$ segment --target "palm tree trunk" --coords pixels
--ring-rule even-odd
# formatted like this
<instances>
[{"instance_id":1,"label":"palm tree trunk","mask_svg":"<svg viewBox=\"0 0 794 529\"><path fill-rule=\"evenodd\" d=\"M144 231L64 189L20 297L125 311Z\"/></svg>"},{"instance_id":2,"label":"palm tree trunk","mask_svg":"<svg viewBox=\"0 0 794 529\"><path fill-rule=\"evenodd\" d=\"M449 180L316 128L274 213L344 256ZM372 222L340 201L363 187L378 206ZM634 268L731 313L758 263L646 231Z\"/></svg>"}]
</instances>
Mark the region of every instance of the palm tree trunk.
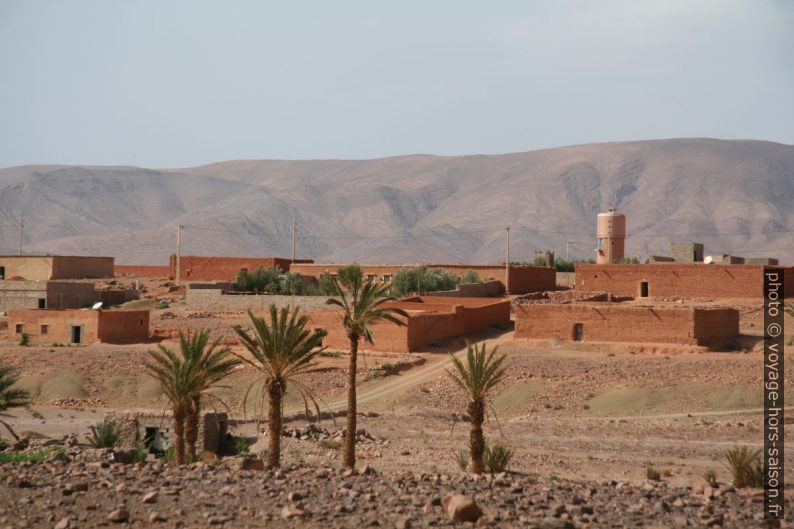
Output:
<instances>
[{"instance_id":1,"label":"palm tree trunk","mask_svg":"<svg viewBox=\"0 0 794 529\"><path fill-rule=\"evenodd\" d=\"M357 352L359 340L358 335L353 334L349 336L350 342L350 354L348 378L347 424L346 426L344 443L344 467L352 469L355 467L355 458L357 406L356 398Z\"/></svg>"},{"instance_id":2,"label":"palm tree trunk","mask_svg":"<svg viewBox=\"0 0 794 529\"><path fill-rule=\"evenodd\" d=\"M2 424L9 432L14 438L14 439L18 441L19 437L11 427L11 426L4 421L0 420L0 424Z\"/></svg>"},{"instance_id":3,"label":"palm tree trunk","mask_svg":"<svg viewBox=\"0 0 794 529\"><path fill-rule=\"evenodd\" d=\"M485 442L482 427L484 420L484 403L482 399L477 399L469 402L468 410L471 422L470 439L470 449L472 472L476 474L481 474L484 470L483 457L485 449Z\"/></svg>"},{"instance_id":4,"label":"palm tree trunk","mask_svg":"<svg viewBox=\"0 0 794 529\"><path fill-rule=\"evenodd\" d=\"M201 409L200 397L192 397L190 405L185 420L185 441L187 449L187 454L188 462L196 461L196 448L198 436L198 426Z\"/></svg>"},{"instance_id":5,"label":"palm tree trunk","mask_svg":"<svg viewBox=\"0 0 794 529\"><path fill-rule=\"evenodd\" d=\"M269 401L269 407L268 426L269 432L268 455L268 468L278 468L280 465L280 450L282 430L282 407L283 387L280 381L271 380L268 385Z\"/></svg>"},{"instance_id":6,"label":"palm tree trunk","mask_svg":"<svg viewBox=\"0 0 794 529\"><path fill-rule=\"evenodd\" d=\"M185 405L179 405L174 407L174 453L175 463L182 466L185 462L185 437L184 433L185 409Z\"/></svg>"}]
</instances>

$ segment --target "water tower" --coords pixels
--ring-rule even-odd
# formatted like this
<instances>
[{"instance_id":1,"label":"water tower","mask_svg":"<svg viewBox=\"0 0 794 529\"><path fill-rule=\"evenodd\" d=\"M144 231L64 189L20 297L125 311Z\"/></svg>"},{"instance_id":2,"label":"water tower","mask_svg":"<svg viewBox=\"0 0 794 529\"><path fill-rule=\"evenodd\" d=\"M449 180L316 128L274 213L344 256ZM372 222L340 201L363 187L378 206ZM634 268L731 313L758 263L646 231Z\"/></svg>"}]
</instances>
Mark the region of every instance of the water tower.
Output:
<instances>
[{"instance_id":1,"label":"water tower","mask_svg":"<svg viewBox=\"0 0 794 529\"><path fill-rule=\"evenodd\" d=\"M624 258L625 239L626 229L626 220L625 215L616 213L615 208L611 208L605 213L599 213L597 216L597 236L596 259L596 264L607 264L617 262Z\"/></svg>"}]
</instances>

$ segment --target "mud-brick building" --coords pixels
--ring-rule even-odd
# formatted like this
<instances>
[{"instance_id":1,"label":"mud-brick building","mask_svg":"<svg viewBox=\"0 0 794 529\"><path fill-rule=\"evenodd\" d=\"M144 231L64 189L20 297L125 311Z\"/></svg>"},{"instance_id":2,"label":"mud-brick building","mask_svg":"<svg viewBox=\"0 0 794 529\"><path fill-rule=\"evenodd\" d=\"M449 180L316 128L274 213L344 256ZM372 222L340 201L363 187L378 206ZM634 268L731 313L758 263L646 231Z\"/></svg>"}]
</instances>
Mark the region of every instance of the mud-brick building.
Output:
<instances>
[{"instance_id":1,"label":"mud-brick building","mask_svg":"<svg viewBox=\"0 0 794 529\"><path fill-rule=\"evenodd\" d=\"M96 301L97 295L94 285L88 282L44 281L0 281L0 311L4 312L13 309L77 308L89 307Z\"/></svg>"},{"instance_id":2,"label":"mud-brick building","mask_svg":"<svg viewBox=\"0 0 794 529\"><path fill-rule=\"evenodd\" d=\"M616 303L571 303L567 304L528 304L516 306L514 339L555 339L565 341L600 342L621 342L677 344L718 347L736 339L739 334L739 313L733 308L692 308L625 305Z\"/></svg>"},{"instance_id":3,"label":"mud-brick building","mask_svg":"<svg viewBox=\"0 0 794 529\"><path fill-rule=\"evenodd\" d=\"M13 256L0 256L0 280L7 280L12 279L42 281L61 279L86 279L109 278L113 277L114 271L114 257L74 256L26 255L15 255Z\"/></svg>"},{"instance_id":4,"label":"mud-brick building","mask_svg":"<svg viewBox=\"0 0 794 529\"><path fill-rule=\"evenodd\" d=\"M8 332L10 340L17 341L26 333L31 342L54 342L80 344L85 343L106 343L125 344L146 342L149 337L149 311L141 310L130 311L120 310L97 310L51 309L37 310L18 309L8 311Z\"/></svg>"},{"instance_id":5,"label":"mud-brick building","mask_svg":"<svg viewBox=\"0 0 794 529\"><path fill-rule=\"evenodd\" d=\"M510 324L510 303L507 299L422 296L418 296L383 305L404 310L408 314L408 318L399 318L406 323L403 327L391 322L379 322L373 325L374 344L363 342L359 345L362 349L389 352L409 352L421 350L431 344L455 337L467 336L493 326ZM321 328L329 332L322 344L331 349L348 350L349 341L341 323L339 312L326 310L309 313L312 328Z\"/></svg>"},{"instance_id":6,"label":"mud-brick building","mask_svg":"<svg viewBox=\"0 0 794 529\"><path fill-rule=\"evenodd\" d=\"M575 287L576 291L595 292L606 292L611 294L638 297L667 297L723 299L728 298L763 298L763 283L764 271L771 268L780 271L784 279L786 297L794 295L794 268L754 265L661 263L659 264L628 265L608 264L576 264Z\"/></svg>"},{"instance_id":7,"label":"mud-brick building","mask_svg":"<svg viewBox=\"0 0 794 529\"><path fill-rule=\"evenodd\" d=\"M538 266L510 266L507 273L504 265L435 264L417 264L379 265L357 264L361 267L364 278L370 278L377 282L390 283L395 273L401 269L425 266L430 269L441 269L460 277L470 270L476 271L480 278L485 281L499 281L502 285L502 291L508 286L510 294L523 294L534 292L552 290L556 289L556 272L554 268ZM289 269L303 276L318 278L323 274L336 274L338 269L348 265L338 264L306 263L308 264L295 264Z\"/></svg>"},{"instance_id":8,"label":"mud-brick building","mask_svg":"<svg viewBox=\"0 0 794 529\"><path fill-rule=\"evenodd\" d=\"M173 414L167 411L156 413L134 412L111 412L106 416L107 420L116 422L119 427L120 434L117 444L118 449L127 450L134 449L141 443L145 446L148 452L160 458L173 443ZM221 454L228 429L227 413L217 412L203 412L199 419L197 445L198 452L207 451Z\"/></svg>"}]
</instances>

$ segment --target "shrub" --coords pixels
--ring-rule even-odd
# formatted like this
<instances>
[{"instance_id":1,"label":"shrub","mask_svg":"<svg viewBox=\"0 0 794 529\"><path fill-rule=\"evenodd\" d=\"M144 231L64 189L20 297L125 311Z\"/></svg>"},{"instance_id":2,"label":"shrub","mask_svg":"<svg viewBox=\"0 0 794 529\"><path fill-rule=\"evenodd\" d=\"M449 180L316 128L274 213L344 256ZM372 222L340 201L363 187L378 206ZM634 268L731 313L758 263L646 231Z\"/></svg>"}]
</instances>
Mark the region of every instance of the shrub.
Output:
<instances>
[{"instance_id":1,"label":"shrub","mask_svg":"<svg viewBox=\"0 0 794 529\"><path fill-rule=\"evenodd\" d=\"M155 306L156 311L157 310L161 310L166 309L170 307L170 303L168 301L162 300L164 301L159 301Z\"/></svg>"},{"instance_id":2,"label":"shrub","mask_svg":"<svg viewBox=\"0 0 794 529\"><path fill-rule=\"evenodd\" d=\"M469 269L463 275L461 279L461 283L480 283L483 281L475 270Z\"/></svg>"},{"instance_id":3,"label":"shrub","mask_svg":"<svg viewBox=\"0 0 794 529\"><path fill-rule=\"evenodd\" d=\"M320 439L317 444L322 448L328 449L337 450L341 448L341 444L339 441L331 439Z\"/></svg>"},{"instance_id":4,"label":"shrub","mask_svg":"<svg viewBox=\"0 0 794 529\"><path fill-rule=\"evenodd\" d=\"M655 481L660 481L661 479L661 474L655 467L651 466L647 466L646 469L646 477L648 480Z\"/></svg>"},{"instance_id":5,"label":"shrub","mask_svg":"<svg viewBox=\"0 0 794 529\"><path fill-rule=\"evenodd\" d=\"M333 276L328 273L324 273L319 276L318 281L316 288L319 294L329 296L334 295L335 293L333 285Z\"/></svg>"},{"instance_id":6,"label":"shrub","mask_svg":"<svg viewBox=\"0 0 794 529\"><path fill-rule=\"evenodd\" d=\"M238 272L235 280L234 287L235 290L244 292L265 293L276 294L280 293L281 287L279 277L281 273L280 269L273 267L263 268L265 267L257 267L253 272L243 269Z\"/></svg>"},{"instance_id":7,"label":"shrub","mask_svg":"<svg viewBox=\"0 0 794 529\"><path fill-rule=\"evenodd\" d=\"M90 427L92 433L91 435L90 444L95 448L113 448L116 444L120 435L120 429L118 425L115 421L109 421L106 419Z\"/></svg>"},{"instance_id":8,"label":"shrub","mask_svg":"<svg viewBox=\"0 0 794 529\"><path fill-rule=\"evenodd\" d=\"M715 486L717 483L716 472L712 469L708 469L701 475L706 483L711 486Z\"/></svg>"},{"instance_id":9,"label":"shrub","mask_svg":"<svg viewBox=\"0 0 794 529\"><path fill-rule=\"evenodd\" d=\"M250 456L250 449L253 443L251 439L247 437L237 437L235 440L235 444L234 446L236 454L242 456Z\"/></svg>"},{"instance_id":10,"label":"shrub","mask_svg":"<svg viewBox=\"0 0 794 529\"><path fill-rule=\"evenodd\" d=\"M761 450L752 448L745 446L735 446L727 451L725 455L728 463L727 468L731 471L734 486L738 488L751 487L757 487L759 488L764 486L763 464L761 457Z\"/></svg>"},{"instance_id":11,"label":"shrub","mask_svg":"<svg viewBox=\"0 0 794 529\"><path fill-rule=\"evenodd\" d=\"M453 290L460 280L453 274L441 269L429 269L424 266L413 268L405 268L397 270L394 275L391 283L392 293L396 296L403 296L412 292L432 292L444 290Z\"/></svg>"},{"instance_id":12,"label":"shrub","mask_svg":"<svg viewBox=\"0 0 794 529\"><path fill-rule=\"evenodd\" d=\"M30 461L37 462L44 462L49 458L50 454L48 451L41 451L39 452L0 452L0 464L7 463L18 463Z\"/></svg>"},{"instance_id":13,"label":"shrub","mask_svg":"<svg viewBox=\"0 0 794 529\"><path fill-rule=\"evenodd\" d=\"M499 443L496 443L492 445L486 445L483 461L486 469L492 473L497 473L505 471L509 465L514 455L514 450Z\"/></svg>"},{"instance_id":14,"label":"shrub","mask_svg":"<svg viewBox=\"0 0 794 529\"><path fill-rule=\"evenodd\" d=\"M147 460L149 451L144 442L140 441L136 443L133 456L133 461L137 463L142 463Z\"/></svg>"},{"instance_id":15,"label":"shrub","mask_svg":"<svg viewBox=\"0 0 794 529\"><path fill-rule=\"evenodd\" d=\"M468 470L469 462L469 452L466 450L460 450L453 454L455 461L462 472L466 472Z\"/></svg>"},{"instance_id":16,"label":"shrub","mask_svg":"<svg viewBox=\"0 0 794 529\"><path fill-rule=\"evenodd\" d=\"M30 338L28 334L26 333L22 333L20 338L19 345L22 346L29 346L30 344Z\"/></svg>"}]
</instances>

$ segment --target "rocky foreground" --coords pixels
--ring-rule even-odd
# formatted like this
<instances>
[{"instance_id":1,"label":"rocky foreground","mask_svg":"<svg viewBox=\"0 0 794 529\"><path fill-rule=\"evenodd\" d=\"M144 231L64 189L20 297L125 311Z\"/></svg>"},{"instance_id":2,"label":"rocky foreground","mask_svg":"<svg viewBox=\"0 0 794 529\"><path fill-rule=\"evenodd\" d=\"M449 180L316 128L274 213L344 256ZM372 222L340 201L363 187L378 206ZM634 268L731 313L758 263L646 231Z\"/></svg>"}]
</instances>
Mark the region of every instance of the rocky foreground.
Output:
<instances>
[{"instance_id":1,"label":"rocky foreground","mask_svg":"<svg viewBox=\"0 0 794 529\"><path fill-rule=\"evenodd\" d=\"M253 470L202 464L180 467L154 462L136 464L67 462L58 461L0 464L0 528L46 527L60 529L83 527L321 527L325 528L382 527L399 529L464 525L475 519L478 526L495 527L581 528L590 527L713 527L736 528L769 527L761 520L762 492L755 490L736 491L730 486L700 490L668 487L664 482L633 483L623 482L582 483L562 480L540 481L526 475L500 474L494 476L452 475L379 475L365 466L359 474L318 467L293 467L277 471L261 470L261 461L247 462Z\"/></svg>"}]
</instances>

